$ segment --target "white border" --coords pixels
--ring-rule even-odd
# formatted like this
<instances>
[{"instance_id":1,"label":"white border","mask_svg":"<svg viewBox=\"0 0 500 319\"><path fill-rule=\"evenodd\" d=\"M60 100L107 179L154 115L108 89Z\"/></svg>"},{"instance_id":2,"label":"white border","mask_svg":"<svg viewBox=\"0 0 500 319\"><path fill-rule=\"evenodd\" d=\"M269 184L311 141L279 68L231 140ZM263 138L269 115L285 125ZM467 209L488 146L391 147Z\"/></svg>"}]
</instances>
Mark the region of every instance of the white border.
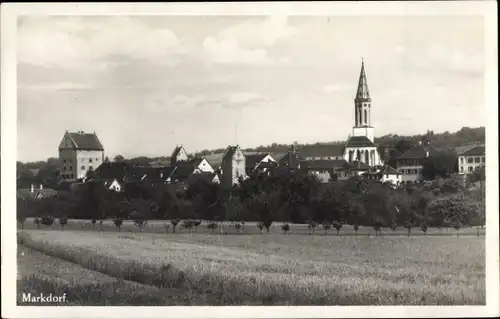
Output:
<instances>
[{"instance_id":1,"label":"white border","mask_svg":"<svg viewBox=\"0 0 500 319\"><path fill-rule=\"evenodd\" d=\"M495 1L387 2L353 2L291 2L215 3L76 3L51 4L47 3L11 4L2 4L1 10L1 150L3 157L1 169L2 187L2 214L1 218L2 232L2 317L15 318L90 318L94 317L113 318L269 318L326 318L343 317L347 318L362 317L368 318L383 317L470 317L499 315L499 280L498 185L496 177L498 173L498 80L497 5ZM454 15L477 15L485 18L485 51L486 75L485 103L488 110L488 122L486 128L487 202L486 264L487 306L435 306L411 307L407 306L291 307L148 307L146 311L142 308L132 307L16 307L16 269L15 194L16 170L15 161L17 153L16 138L17 134L16 53L16 20L18 15L25 14L44 15L48 14L71 15L225 15L265 15L285 12L289 15L368 15L388 16L423 15L427 16Z\"/></svg>"}]
</instances>

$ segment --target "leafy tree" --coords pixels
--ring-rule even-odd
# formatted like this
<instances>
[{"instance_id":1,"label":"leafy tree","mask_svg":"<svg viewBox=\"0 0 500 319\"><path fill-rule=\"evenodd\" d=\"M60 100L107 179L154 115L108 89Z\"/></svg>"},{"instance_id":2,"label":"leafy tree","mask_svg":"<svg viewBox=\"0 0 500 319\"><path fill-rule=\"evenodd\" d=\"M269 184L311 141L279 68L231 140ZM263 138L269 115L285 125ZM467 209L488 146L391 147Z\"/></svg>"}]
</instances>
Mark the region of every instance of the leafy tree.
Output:
<instances>
[{"instance_id":1,"label":"leafy tree","mask_svg":"<svg viewBox=\"0 0 500 319\"><path fill-rule=\"evenodd\" d=\"M463 226L462 222L459 220L455 220L453 221L452 222L452 227L456 230L457 236L458 238L459 236L459 231Z\"/></svg>"},{"instance_id":2,"label":"leafy tree","mask_svg":"<svg viewBox=\"0 0 500 319\"><path fill-rule=\"evenodd\" d=\"M284 232L285 235L287 235L287 233L288 233L290 229L290 225L287 223L286 223L281 226L283 227L281 227Z\"/></svg>"},{"instance_id":3,"label":"leafy tree","mask_svg":"<svg viewBox=\"0 0 500 319\"><path fill-rule=\"evenodd\" d=\"M93 226L94 229L96 226L96 219L92 219L91 222L91 223Z\"/></svg>"},{"instance_id":4,"label":"leafy tree","mask_svg":"<svg viewBox=\"0 0 500 319\"><path fill-rule=\"evenodd\" d=\"M173 225L172 226L173 233L175 233L175 230L177 226L180 222L180 219L177 218L172 220L169 222Z\"/></svg>"},{"instance_id":5,"label":"leafy tree","mask_svg":"<svg viewBox=\"0 0 500 319\"><path fill-rule=\"evenodd\" d=\"M262 233L264 226L264 222L259 222L257 223L257 227L258 227L261 234L262 234Z\"/></svg>"},{"instance_id":6,"label":"leafy tree","mask_svg":"<svg viewBox=\"0 0 500 319\"><path fill-rule=\"evenodd\" d=\"M411 230L413 227L413 225L412 220L411 222L410 220L406 222L404 226L408 231L408 237L412 236L411 235Z\"/></svg>"},{"instance_id":7,"label":"leafy tree","mask_svg":"<svg viewBox=\"0 0 500 319\"><path fill-rule=\"evenodd\" d=\"M113 220L114 225L117 227L118 232L121 232L121 227L123 223L123 219L119 217L118 217Z\"/></svg>"},{"instance_id":8,"label":"leafy tree","mask_svg":"<svg viewBox=\"0 0 500 319\"><path fill-rule=\"evenodd\" d=\"M237 232L240 232L241 226L241 224L240 223L236 223L235 226L235 230L236 228Z\"/></svg>"},{"instance_id":9,"label":"leafy tree","mask_svg":"<svg viewBox=\"0 0 500 319\"><path fill-rule=\"evenodd\" d=\"M36 223L36 228L39 229L41 223L41 219L38 217L37 216L34 220L35 225Z\"/></svg>"},{"instance_id":10,"label":"leafy tree","mask_svg":"<svg viewBox=\"0 0 500 319\"><path fill-rule=\"evenodd\" d=\"M59 220L59 224L61 225L61 229L64 230L64 226L68 223L68 219L65 217L60 217Z\"/></svg>"},{"instance_id":11,"label":"leafy tree","mask_svg":"<svg viewBox=\"0 0 500 319\"><path fill-rule=\"evenodd\" d=\"M452 152L439 152L423 160L422 174L426 180L433 180L437 177L449 177L452 173L457 172L458 167L458 157L456 153Z\"/></svg>"},{"instance_id":12,"label":"leafy tree","mask_svg":"<svg viewBox=\"0 0 500 319\"><path fill-rule=\"evenodd\" d=\"M323 224L322 224L325 231L325 235L327 235L329 229L331 229L332 225L330 222L326 221L324 221Z\"/></svg>"},{"instance_id":13,"label":"leafy tree","mask_svg":"<svg viewBox=\"0 0 500 319\"><path fill-rule=\"evenodd\" d=\"M400 152L401 153L403 153L410 149L414 146L414 144L411 140L405 139L399 139L399 140L395 142L394 148Z\"/></svg>"},{"instance_id":14,"label":"leafy tree","mask_svg":"<svg viewBox=\"0 0 500 319\"><path fill-rule=\"evenodd\" d=\"M377 236L377 234L381 235L381 228L383 224L380 218L376 218L373 224L373 227L376 233Z\"/></svg>"},{"instance_id":15,"label":"leafy tree","mask_svg":"<svg viewBox=\"0 0 500 319\"><path fill-rule=\"evenodd\" d=\"M391 230L394 232L395 232L398 226L398 224L394 221L392 221L390 225Z\"/></svg>"},{"instance_id":16,"label":"leafy tree","mask_svg":"<svg viewBox=\"0 0 500 319\"><path fill-rule=\"evenodd\" d=\"M117 163L122 163L126 160L125 159L122 155L117 155L115 156L113 161Z\"/></svg>"},{"instance_id":17,"label":"leafy tree","mask_svg":"<svg viewBox=\"0 0 500 319\"><path fill-rule=\"evenodd\" d=\"M166 233L167 233L170 226L170 223L169 225L166 221L163 225L164 228Z\"/></svg>"},{"instance_id":18,"label":"leafy tree","mask_svg":"<svg viewBox=\"0 0 500 319\"><path fill-rule=\"evenodd\" d=\"M343 226L343 225L342 221L334 221L332 225L337 231L337 237L339 234L340 230Z\"/></svg>"},{"instance_id":19,"label":"leafy tree","mask_svg":"<svg viewBox=\"0 0 500 319\"><path fill-rule=\"evenodd\" d=\"M359 229L359 224L357 223L356 222L353 226L353 227L355 231L356 236L357 236Z\"/></svg>"},{"instance_id":20,"label":"leafy tree","mask_svg":"<svg viewBox=\"0 0 500 319\"><path fill-rule=\"evenodd\" d=\"M148 222L144 219L134 219L134 225L140 229L140 232L144 231L143 230L143 228L146 224Z\"/></svg>"},{"instance_id":21,"label":"leafy tree","mask_svg":"<svg viewBox=\"0 0 500 319\"><path fill-rule=\"evenodd\" d=\"M428 228L427 222L423 222L420 228L426 235Z\"/></svg>"},{"instance_id":22,"label":"leafy tree","mask_svg":"<svg viewBox=\"0 0 500 319\"><path fill-rule=\"evenodd\" d=\"M193 220L193 225L195 228L196 233L197 231L197 230L201 223L201 220L196 220L194 222Z\"/></svg>"},{"instance_id":23,"label":"leafy tree","mask_svg":"<svg viewBox=\"0 0 500 319\"><path fill-rule=\"evenodd\" d=\"M317 227L317 223L313 220L309 220L308 223L308 228L311 235L314 235L315 233L315 231Z\"/></svg>"}]
</instances>

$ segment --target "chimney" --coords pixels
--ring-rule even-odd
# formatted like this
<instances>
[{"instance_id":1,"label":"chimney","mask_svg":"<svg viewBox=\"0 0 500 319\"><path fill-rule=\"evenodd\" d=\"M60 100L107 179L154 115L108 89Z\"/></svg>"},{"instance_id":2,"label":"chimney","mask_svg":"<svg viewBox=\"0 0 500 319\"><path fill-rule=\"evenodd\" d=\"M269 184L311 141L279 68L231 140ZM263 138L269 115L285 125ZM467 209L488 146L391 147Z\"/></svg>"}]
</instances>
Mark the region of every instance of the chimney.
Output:
<instances>
[{"instance_id":1,"label":"chimney","mask_svg":"<svg viewBox=\"0 0 500 319\"><path fill-rule=\"evenodd\" d=\"M30 187L30 192L33 193L34 191L34 186L32 183Z\"/></svg>"}]
</instances>

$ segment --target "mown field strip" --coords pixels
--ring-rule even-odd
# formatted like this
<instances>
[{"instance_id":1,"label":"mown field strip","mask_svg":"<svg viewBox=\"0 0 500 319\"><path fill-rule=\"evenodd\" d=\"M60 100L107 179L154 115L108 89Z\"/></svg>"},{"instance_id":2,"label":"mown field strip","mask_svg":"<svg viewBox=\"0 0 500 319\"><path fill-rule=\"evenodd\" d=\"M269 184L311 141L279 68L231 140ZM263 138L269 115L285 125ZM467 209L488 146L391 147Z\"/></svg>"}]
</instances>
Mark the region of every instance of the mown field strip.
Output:
<instances>
[{"instance_id":1,"label":"mown field strip","mask_svg":"<svg viewBox=\"0 0 500 319\"><path fill-rule=\"evenodd\" d=\"M105 305L111 306L128 305L164 305L203 305L210 301L211 296L193 295L186 291L175 289L165 289L112 277L99 272L86 269L80 265L49 256L25 246L18 245L18 274L17 278L18 296L18 305L49 306L55 305L62 306ZM61 296L66 293L68 302L63 304L59 303L54 304L23 302L23 294L35 297L42 293L46 296L50 293L57 296Z\"/></svg>"},{"instance_id":2,"label":"mown field strip","mask_svg":"<svg viewBox=\"0 0 500 319\"><path fill-rule=\"evenodd\" d=\"M420 239L394 238L315 237L271 235L265 236L214 236L198 234L187 234L165 237L158 234L131 234L78 232L30 231L23 234L25 244L45 252L115 276L150 284L180 288L201 292L214 291L224 304L483 304L485 299L484 268L484 241L476 238Z\"/></svg>"}]
</instances>

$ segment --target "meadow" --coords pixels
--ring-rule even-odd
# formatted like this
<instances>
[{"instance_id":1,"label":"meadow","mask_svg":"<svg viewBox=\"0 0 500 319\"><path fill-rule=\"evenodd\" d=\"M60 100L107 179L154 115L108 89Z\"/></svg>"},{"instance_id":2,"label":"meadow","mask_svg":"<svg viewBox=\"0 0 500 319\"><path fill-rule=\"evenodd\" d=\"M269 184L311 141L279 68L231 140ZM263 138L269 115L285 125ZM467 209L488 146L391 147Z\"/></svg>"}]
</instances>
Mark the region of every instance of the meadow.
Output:
<instances>
[{"instance_id":1,"label":"meadow","mask_svg":"<svg viewBox=\"0 0 500 319\"><path fill-rule=\"evenodd\" d=\"M305 225L293 225L289 234L284 235L279 227L261 235L255 225L248 224L239 232L227 225L224 230L230 234L222 236L201 227L198 232L178 229L174 235L170 228L166 234L161 221L152 222L141 231L126 222L119 233L107 220L100 231L88 223L70 222L63 231L55 224L50 228L35 229L33 223L27 223L24 230L18 232L18 254L24 251L24 255L18 255L18 291L66 291L73 294L70 303L86 305L322 305L485 305L485 236L476 237L476 228L462 229L458 238L452 229L429 229L426 235L416 228L408 238L406 229L383 230L383 236L374 236L373 228L361 228L356 237L351 226L344 226L338 237L334 229L326 233L319 227L313 237Z\"/></svg>"}]
</instances>

